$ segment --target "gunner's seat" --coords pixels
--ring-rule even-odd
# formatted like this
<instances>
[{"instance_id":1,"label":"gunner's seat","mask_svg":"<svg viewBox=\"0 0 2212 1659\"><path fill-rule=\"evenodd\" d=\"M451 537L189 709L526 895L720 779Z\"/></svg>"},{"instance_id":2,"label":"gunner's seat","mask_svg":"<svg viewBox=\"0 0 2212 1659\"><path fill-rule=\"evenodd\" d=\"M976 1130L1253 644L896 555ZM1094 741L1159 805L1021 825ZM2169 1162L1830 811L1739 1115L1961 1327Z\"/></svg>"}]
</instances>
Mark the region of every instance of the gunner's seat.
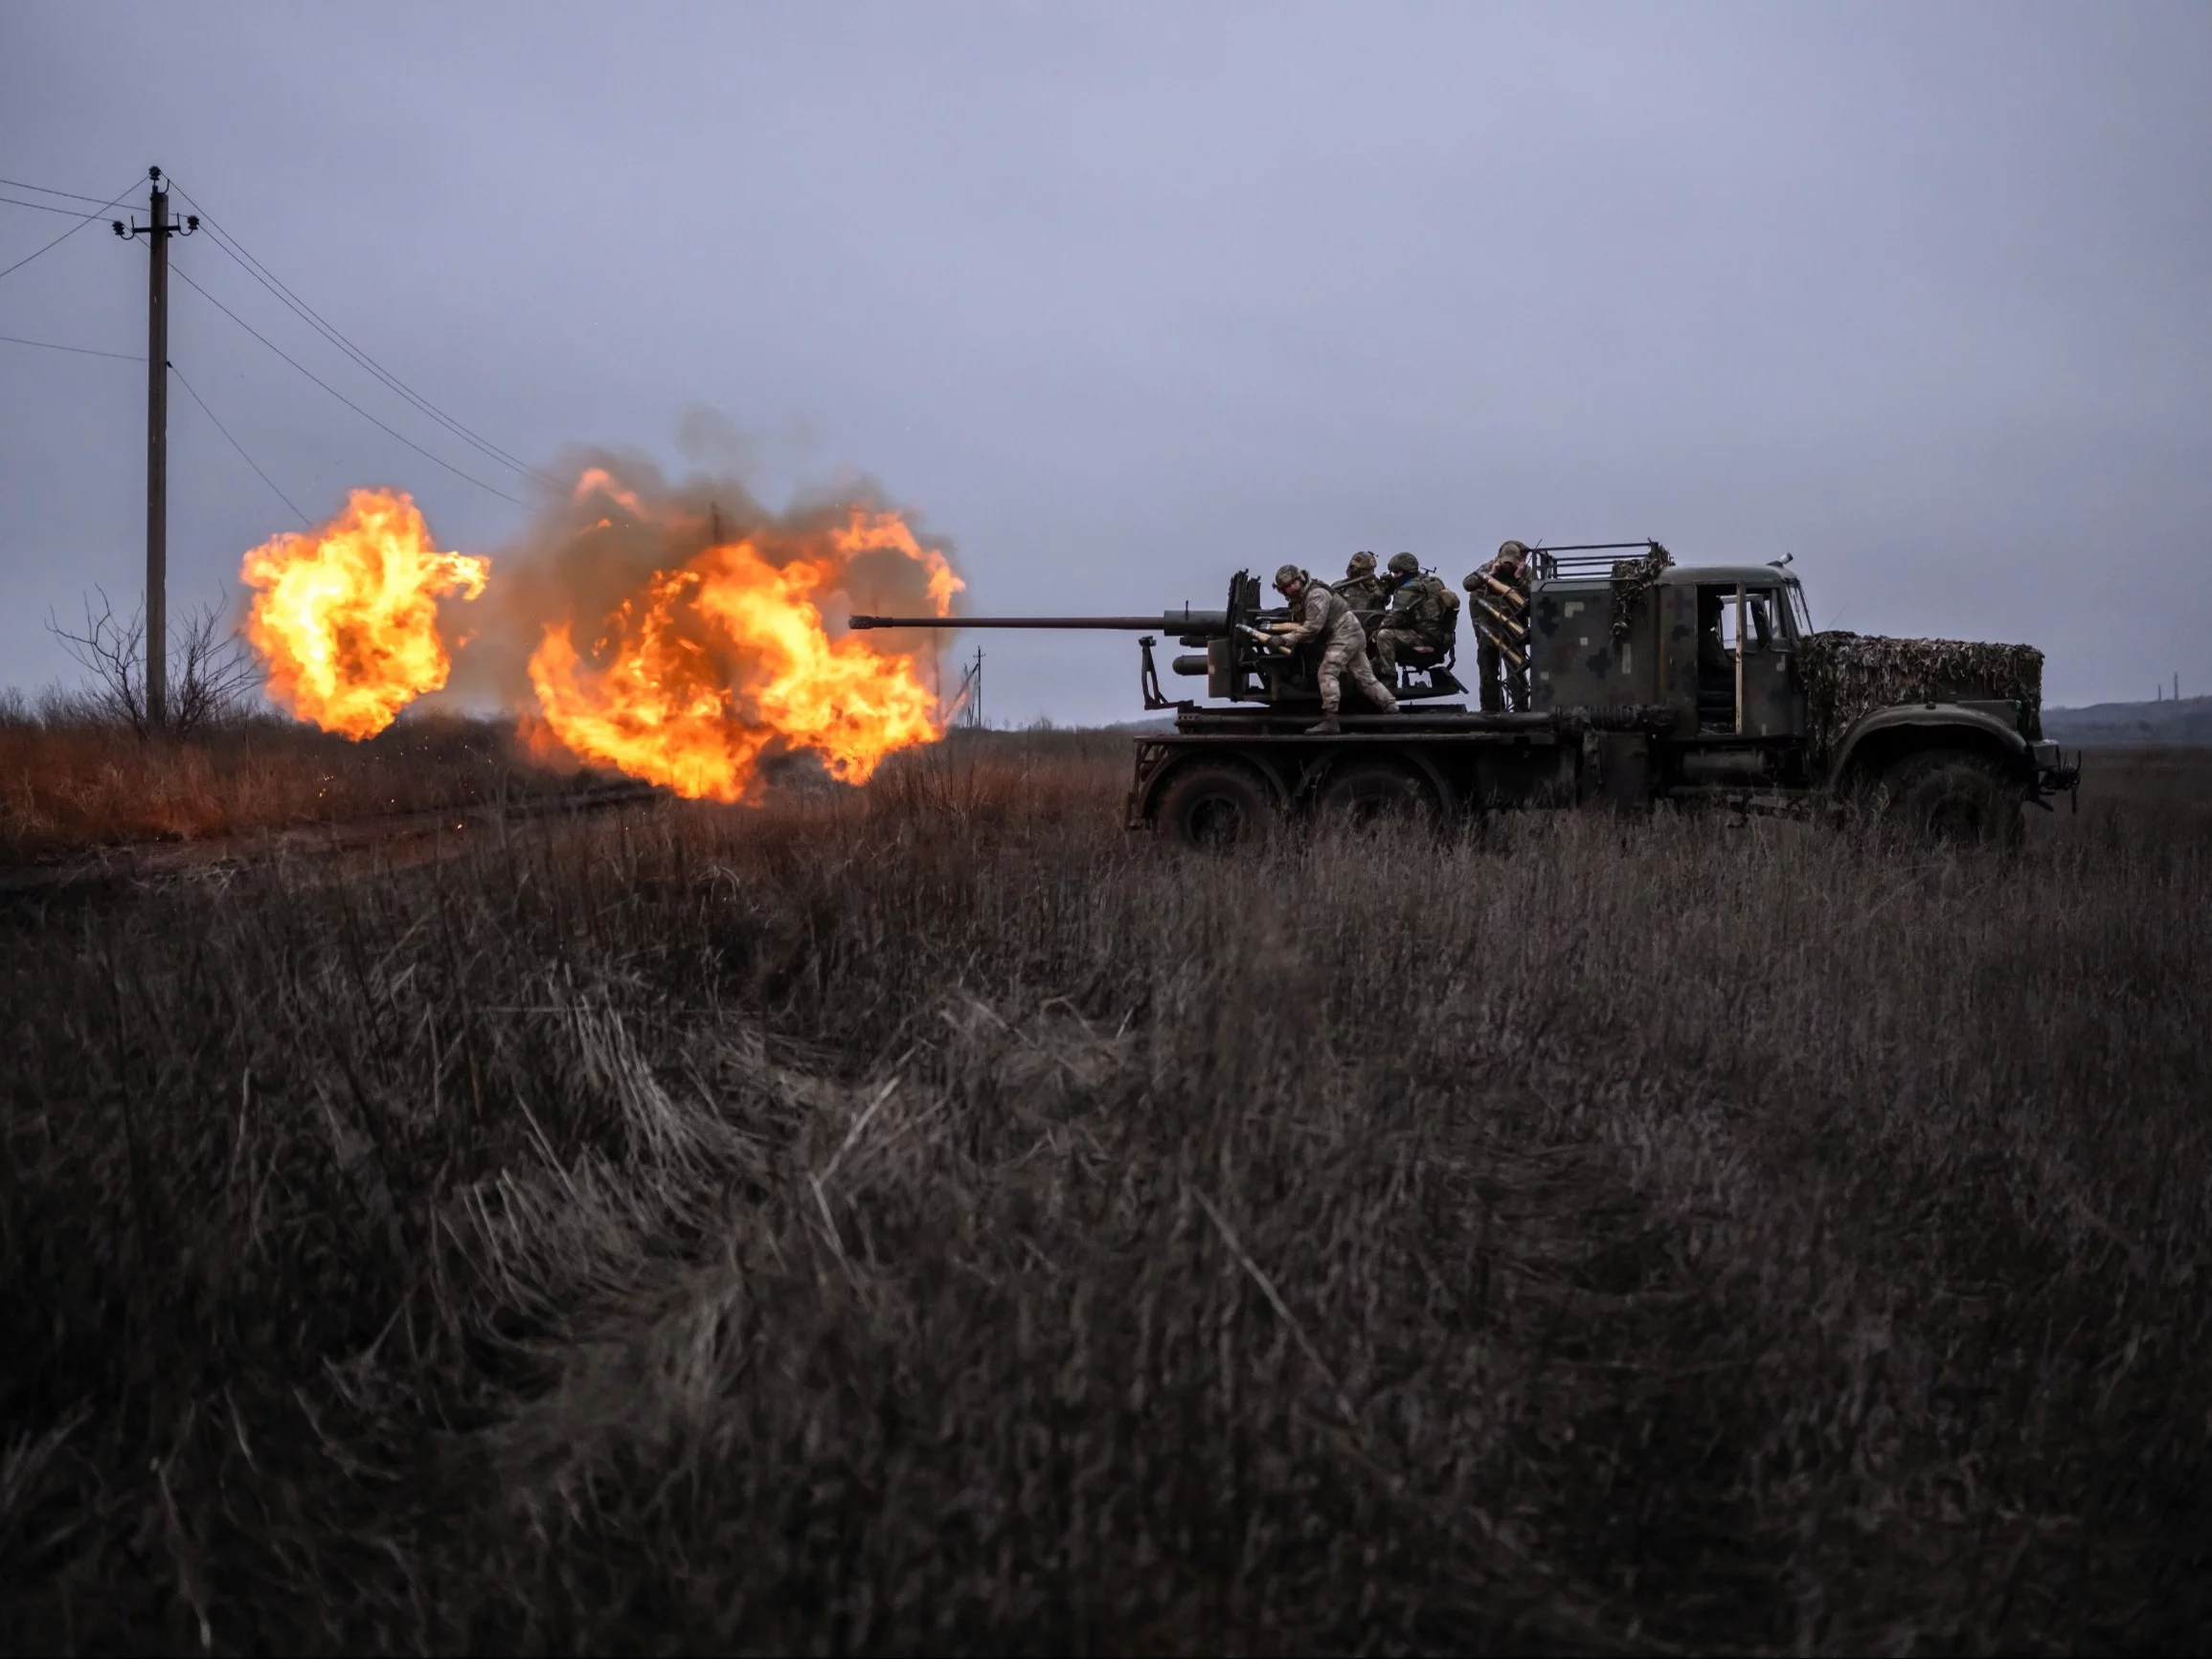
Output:
<instances>
[{"instance_id":1,"label":"gunner's seat","mask_svg":"<svg viewBox=\"0 0 2212 1659\"><path fill-rule=\"evenodd\" d=\"M1452 672L1456 660L1456 643L1439 647L1410 643L1398 646L1398 694L1417 697L1463 693L1466 688Z\"/></svg>"}]
</instances>

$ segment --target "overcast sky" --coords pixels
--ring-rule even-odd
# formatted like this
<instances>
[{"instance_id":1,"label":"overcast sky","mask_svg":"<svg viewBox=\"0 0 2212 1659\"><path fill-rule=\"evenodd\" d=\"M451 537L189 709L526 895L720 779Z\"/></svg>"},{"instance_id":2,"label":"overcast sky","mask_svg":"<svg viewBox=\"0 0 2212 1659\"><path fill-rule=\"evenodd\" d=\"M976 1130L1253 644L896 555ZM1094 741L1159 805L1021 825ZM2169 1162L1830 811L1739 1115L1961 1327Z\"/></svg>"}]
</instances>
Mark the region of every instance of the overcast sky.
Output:
<instances>
[{"instance_id":1,"label":"overcast sky","mask_svg":"<svg viewBox=\"0 0 2212 1659\"><path fill-rule=\"evenodd\" d=\"M1683 562L1794 555L1821 625L2040 643L2056 704L2212 688L2212 5L1282 6L0 6L0 178L109 197L157 163L296 293L441 408L527 460L580 441L640 448L680 472L687 415L717 411L768 500L852 469L956 543L975 613L1217 606L1230 572L1412 549L1454 581L1501 540L1661 538ZM34 687L71 671L42 625L96 584L134 599L143 568L144 368L0 342L0 682ZM524 514L379 433L179 283L170 357L276 485L318 519L360 482L412 490L445 546L494 550ZM171 602L233 594L239 553L296 520L180 390L171 394ZM100 223L0 280L0 334L143 353L146 255ZM1110 720L1140 713L1127 638L982 638L993 719ZM204 237L176 243L176 265L300 361L418 443L514 496L521 481L416 415L313 335ZM69 227L62 216L0 204L0 267Z\"/></svg>"}]
</instances>

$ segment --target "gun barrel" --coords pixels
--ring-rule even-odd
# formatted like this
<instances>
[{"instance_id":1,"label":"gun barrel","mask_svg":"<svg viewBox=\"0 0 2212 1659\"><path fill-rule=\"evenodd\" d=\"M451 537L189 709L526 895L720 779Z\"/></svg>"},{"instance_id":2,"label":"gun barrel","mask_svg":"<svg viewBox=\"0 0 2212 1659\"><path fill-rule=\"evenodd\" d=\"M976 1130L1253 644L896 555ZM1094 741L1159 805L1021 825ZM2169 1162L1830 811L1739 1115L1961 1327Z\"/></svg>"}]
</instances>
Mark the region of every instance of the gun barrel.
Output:
<instances>
[{"instance_id":1,"label":"gun barrel","mask_svg":"<svg viewBox=\"0 0 2212 1659\"><path fill-rule=\"evenodd\" d=\"M1148 617L955 617L854 616L847 619L851 629L906 628L959 630L980 628L1076 630L1183 633L1221 633L1229 626L1225 612L1172 611Z\"/></svg>"}]
</instances>

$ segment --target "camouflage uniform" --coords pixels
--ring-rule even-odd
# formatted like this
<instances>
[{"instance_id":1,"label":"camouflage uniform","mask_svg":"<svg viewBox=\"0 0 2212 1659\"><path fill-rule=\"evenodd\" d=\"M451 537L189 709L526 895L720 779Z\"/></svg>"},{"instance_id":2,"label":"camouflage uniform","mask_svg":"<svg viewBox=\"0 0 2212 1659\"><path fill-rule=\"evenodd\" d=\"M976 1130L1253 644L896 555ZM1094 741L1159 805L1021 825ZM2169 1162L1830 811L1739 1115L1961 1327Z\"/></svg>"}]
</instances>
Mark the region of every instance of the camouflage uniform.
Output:
<instances>
[{"instance_id":1,"label":"camouflage uniform","mask_svg":"<svg viewBox=\"0 0 2212 1659\"><path fill-rule=\"evenodd\" d=\"M1502 701L1508 700L1512 712L1527 712L1529 696L1524 645L1515 647L1524 651L1524 663L1516 664L1502 653L1478 610L1478 670L1480 706L1483 712L1501 712ZM1503 615L1515 615L1515 607L1479 578L1484 575L1494 576L1516 590L1525 598L1530 589L1525 547L1515 540L1501 544L1498 557L1463 583L1478 601ZM1506 700L1501 698L1499 681L1503 677Z\"/></svg>"},{"instance_id":2,"label":"camouflage uniform","mask_svg":"<svg viewBox=\"0 0 2212 1659\"><path fill-rule=\"evenodd\" d=\"M1442 654L1455 644L1458 607L1446 586L1433 574L1422 573L1413 555L1401 553L1390 561L1392 606L1374 633L1374 655L1386 680L1395 684L1399 649L1414 645Z\"/></svg>"},{"instance_id":3,"label":"camouflage uniform","mask_svg":"<svg viewBox=\"0 0 2212 1659\"><path fill-rule=\"evenodd\" d=\"M1354 554L1347 564L1345 579L1335 584L1335 590L1357 613L1380 613L1388 605L1388 592L1376 573L1373 553L1365 551Z\"/></svg>"},{"instance_id":4,"label":"camouflage uniform","mask_svg":"<svg viewBox=\"0 0 2212 1659\"><path fill-rule=\"evenodd\" d=\"M1286 574L1299 576L1304 582L1303 592L1294 605L1298 619L1279 629L1276 638L1292 647L1318 640L1323 648L1317 678L1324 718L1333 722L1341 707L1342 679L1347 674L1367 701L1386 712L1395 712L1397 700L1377 679L1367 661L1366 631L1345 600L1327 585L1286 567L1276 574L1278 591Z\"/></svg>"}]
</instances>

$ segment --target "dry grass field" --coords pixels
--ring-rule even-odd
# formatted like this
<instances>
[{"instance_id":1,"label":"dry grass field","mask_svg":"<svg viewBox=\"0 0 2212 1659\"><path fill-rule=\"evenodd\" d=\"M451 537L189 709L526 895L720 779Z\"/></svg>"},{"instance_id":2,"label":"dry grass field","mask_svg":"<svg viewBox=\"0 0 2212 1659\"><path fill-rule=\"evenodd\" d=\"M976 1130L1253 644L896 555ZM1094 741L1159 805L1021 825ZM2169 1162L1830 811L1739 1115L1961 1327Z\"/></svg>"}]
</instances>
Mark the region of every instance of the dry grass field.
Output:
<instances>
[{"instance_id":1,"label":"dry grass field","mask_svg":"<svg viewBox=\"0 0 2212 1659\"><path fill-rule=\"evenodd\" d=\"M190 841L442 807L490 805L575 788L577 776L536 767L517 749L511 722L415 715L367 743L355 743L271 715L228 721L188 740L152 745L57 698L41 711L18 698L0 700L0 863L53 858L93 847L149 841Z\"/></svg>"},{"instance_id":2,"label":"dry grass field","mask_svg":"<svg viewBox=\"0 0 2212 1659\"><path fill-rule=\"evenodd\" d=\"M2212 773L2203 757L2096 757L2082 799L2008 858L1899 848L1803 822L1526 815L1452 838L1290 839L1247 861L1171 856L1118 828L1127 739L1042 733L943 745L848 791L715 811L668 803L475 842L444 861L377 873L294 858L1 902L0 1649L2201 1650L2212 1628Z\"/></svg>"}]
</instances>

